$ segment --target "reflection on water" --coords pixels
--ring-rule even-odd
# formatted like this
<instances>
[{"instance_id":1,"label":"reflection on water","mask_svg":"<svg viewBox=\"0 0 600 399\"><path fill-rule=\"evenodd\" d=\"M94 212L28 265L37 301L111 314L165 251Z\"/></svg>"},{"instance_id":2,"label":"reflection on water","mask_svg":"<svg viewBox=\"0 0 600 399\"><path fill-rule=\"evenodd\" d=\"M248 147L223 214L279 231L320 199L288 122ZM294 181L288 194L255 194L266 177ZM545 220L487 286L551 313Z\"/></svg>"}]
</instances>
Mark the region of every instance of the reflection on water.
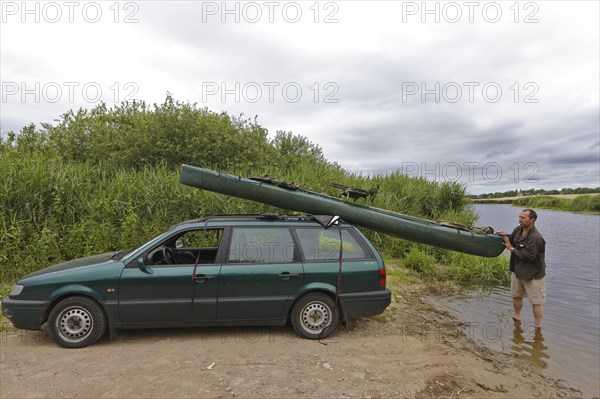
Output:
<instances>
[{"instance_id":1,"label":"reflection on water","mask_svg":"<svg viewBox=\"0 0 600 399\"><path fill-rule=\"evenodd\" d=\"M511 350L515 353L519 354L521 358L537 370L546 369L548 365L545 360L549 357L546 351L548 348L544 343L544 338L541 329L527 328L524 330L521 322L515 322Z\"/></svg>"},{"instance_id":2,"label":"reflection on water","mask_svg":"<svg viewBox=\"0 0 600 399\"><path fill-rule=\"evenodd\" d=\"M512 319L512 302L509 287L478 288L465 297L456 297L434 300L435 304L444 308L468 326L478 326L471 330L465 330L474 340L495 350L518 355L536 369L561 380L570 386L581 389L586 396L600 396L600 276L600 216L548 210L536 210L539 216L536 226L546 240L546 258L547 270L546 285L548 296L545 304L542 331L536 337L531 304L525 298L521 315L523 324L516 329ZM479 225L490 225L496 230L512 231L518 222L519 208L508 205L476 205L476 210L480 216Z\"/></svg>"}]
</instances>

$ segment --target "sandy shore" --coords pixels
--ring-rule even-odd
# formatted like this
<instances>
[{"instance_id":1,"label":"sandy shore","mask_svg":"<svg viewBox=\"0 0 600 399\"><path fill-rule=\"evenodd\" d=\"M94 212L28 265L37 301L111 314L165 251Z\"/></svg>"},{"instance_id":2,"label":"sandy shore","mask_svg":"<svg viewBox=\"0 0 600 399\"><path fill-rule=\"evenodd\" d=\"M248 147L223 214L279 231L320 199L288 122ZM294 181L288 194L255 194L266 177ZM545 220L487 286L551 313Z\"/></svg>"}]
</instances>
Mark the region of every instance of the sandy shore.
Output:
<instances>
[{"instance_id":1,"label":"sandy shore","mask_svg":"<svg viewBox=\"0 0 600 399\"><path fill-rule=\"evenodd\" d=\"M62 349L52 342L41 332L27 332L8 329L2 333L0 355L0 398L226 398L386 398L397 397L420 398L549 398L582 397L581 393L533 371L520 359L477 346L463 334L461 326L444 314L437 311L410 292L395 292L393 303L383 315L354 322L324 341L310 341L297 338L291 328L230 328L141 330L123 331L114 342L105 338L93 346L77 350Z\"/></svg>"}]
</instances>

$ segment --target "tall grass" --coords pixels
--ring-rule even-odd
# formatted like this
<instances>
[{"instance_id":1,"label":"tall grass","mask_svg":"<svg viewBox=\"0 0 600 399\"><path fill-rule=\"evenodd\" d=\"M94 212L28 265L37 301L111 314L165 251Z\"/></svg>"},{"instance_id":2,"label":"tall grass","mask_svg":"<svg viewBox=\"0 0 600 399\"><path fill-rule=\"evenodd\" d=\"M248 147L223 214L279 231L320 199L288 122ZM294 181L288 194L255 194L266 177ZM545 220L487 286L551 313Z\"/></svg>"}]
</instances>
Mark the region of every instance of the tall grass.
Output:
<instances>
[{"instance_id":1,"label":"tall grass","mask_svg":"<svg viewBox=\"0 0 600 399\"><path fill-rule=\"evenodd\" d=\"M359 201L370 205L432 220L443 219L471 226L477 218L467 202L465 188L458 183L440 183L406 177L399 173L372 176L350 173L337 164L327 161L318 145L301 136L279 130L271 140L267 131L254 120L214 113L193 104L177 102L168 95L164 103L150 106L142 102L125 103L110 109L101 104L90 110L70 111L60 116L56 125L43 124L40 130L32 124L23 128L17 136L10 131L5 141L0 135L0 292L20 276L55 263L87 255L138 246L177 222L212 214L279 212L283 210L261 204L194 189L179 183L179 165L184 162L243 176L268 175L299 184L302 188L337 196L337 190L329 186L330 181L365 188L379 187L379 194L374 198ZM397 258L407 256L408 262L425 277L435 271L435 277L469 281L488 281L487 272L501 281L502 277L484 268L507 268L488 259L461 256L436 248L418 245L383 234L366 230L367 235L385 256Z\"/></svg>"},{"instance_id":2,"label":"tall grass","mask_svg":"<svg viewBox=\"0 0 600 399\"><path fill-rule=\"evenodd\" d=\"M572 210L578 212L589 212L600 213L600 194L595 195L584 195L576 197L572 200L571 207Z\"/></svg>"},{"instance_id":3,"label":"tall grass","mask_svg":"<svg viewBox=\"0 0 600 399\"><path fill-rule=\"evenodd\" d=\"M179 183L179 173L163 166L155 167L148 166L135 170L119 168L110 164L93 166L88 164L66 162L55 158L49 160L40 154L31 154L27 157L8 156L0 158L0 167L3 172L0 187L0 276L3 281L13 280L17 277L56 262L92 254L137 246L163 231L175 223L209 214L262 212L268 209L263 205L243 202L232 198L217 198L217 194L193 189Z\"/></svg>"},{"instance_id":4,"label":"tall grass","mask_svg":"<svg viewBox=\"0 0 600 399\"><path fill-rule=\"evenodd\" d=\"M192 188L179 184L179 171L164 165L127 169L108 162L91 164L46 157L43 153L29 153L25 155L16 151L5 151L0 158L2 178L0 182L0 277L5 286L18 277L61 261L98 253L138 246L178 222L211 214L283 212L281 209ZM329 186L330 181L370 188L380 185L380 193L367 203L370 205L432 219L441 218L453 220L470 225L476 216L469 208L465 208L464 189L458 185L446 185L412 178L396 173L371 177L349 174L340 168L330 168L323 163L301 163L291 170L270 169L250 171L232 170L230 172L250 176L267 174L295 182L308 189L334 195L337 191ZM475 257L459 258L454 255L447 255L448 251L422 246L372 231L364 231L379 249L389 257L414 256L417 250L434 265L467 262L464 259L473 258L475 263L490 261L481 259L476 262ZM444 276L458 280L472 279L470 273L445 273Z\"/></svg>"},{"instance_id":5,"label":"tall grass","mask_svg":"<svg viewBox=\"0 0 600 399\"><path fill-rule=\"evenodd\" d=\"M596 194L592 195L583 195L572 198L564 198L548 196L537 196L520 198L514 201L514 204L523 207L549 209L554 209L566 211L581 212L600 213L600 194Z\"/></svg>"}]
</instances>

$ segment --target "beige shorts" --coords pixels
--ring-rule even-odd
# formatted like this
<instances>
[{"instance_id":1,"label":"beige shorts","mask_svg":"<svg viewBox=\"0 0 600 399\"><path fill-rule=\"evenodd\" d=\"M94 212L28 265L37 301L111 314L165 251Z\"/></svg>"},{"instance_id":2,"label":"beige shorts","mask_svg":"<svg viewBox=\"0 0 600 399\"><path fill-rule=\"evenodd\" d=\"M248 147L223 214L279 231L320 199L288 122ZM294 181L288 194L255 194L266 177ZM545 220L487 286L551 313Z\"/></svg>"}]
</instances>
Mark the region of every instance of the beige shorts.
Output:
<instances>
[{"instance_id":1,"label":"beige shorts","mask_svg":"<svg viewBox=\"0 0 600 399\"><path fill-rule=\"evenodd\" d=\"M530 281L526 281L517 279L513 271L511 281L511 293L512 297L528 297L529 301L534 305L543 304L545 301L546 296L545 281L545 277L538 279L533 279Z\"/></svg>"}]
</instances>

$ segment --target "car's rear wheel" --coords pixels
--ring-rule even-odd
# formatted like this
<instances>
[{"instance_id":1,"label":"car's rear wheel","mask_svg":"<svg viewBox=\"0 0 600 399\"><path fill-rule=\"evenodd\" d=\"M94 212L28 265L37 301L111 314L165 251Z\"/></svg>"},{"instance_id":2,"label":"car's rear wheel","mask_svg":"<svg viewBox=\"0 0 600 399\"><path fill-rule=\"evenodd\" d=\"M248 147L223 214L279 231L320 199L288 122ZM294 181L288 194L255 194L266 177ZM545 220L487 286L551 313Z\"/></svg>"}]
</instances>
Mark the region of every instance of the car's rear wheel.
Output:
<instances>
[{"instance_id":1,"label":"car's rear wheel","mask_svg":"<svg viewBox=\"0 0 600 399\"><path fill-rule=\"evenodd\" d=\"M49 314L48 323L49 332L53 340L61 346L67 348L81 348L89 345L100 339L106 331L107 322L103 311L99 304L90 298L82 296L73 296L65 299L58 303Z\"/></svg>"},{"instance_id":2,"label":"car's rear wheel","mask_svg":"<svg viewBox=\"0 0 600 399\"><path fill-rule=\"evenodd\" d=\"M327 294L317 293L311 293L305 295L298 300L293 308L291 318L293 327L296 333L304 338L313 339L319 339L326 338L334 332L339 323L339 315L337 307L333 300Z\"/></svg>"}]
</instances>

